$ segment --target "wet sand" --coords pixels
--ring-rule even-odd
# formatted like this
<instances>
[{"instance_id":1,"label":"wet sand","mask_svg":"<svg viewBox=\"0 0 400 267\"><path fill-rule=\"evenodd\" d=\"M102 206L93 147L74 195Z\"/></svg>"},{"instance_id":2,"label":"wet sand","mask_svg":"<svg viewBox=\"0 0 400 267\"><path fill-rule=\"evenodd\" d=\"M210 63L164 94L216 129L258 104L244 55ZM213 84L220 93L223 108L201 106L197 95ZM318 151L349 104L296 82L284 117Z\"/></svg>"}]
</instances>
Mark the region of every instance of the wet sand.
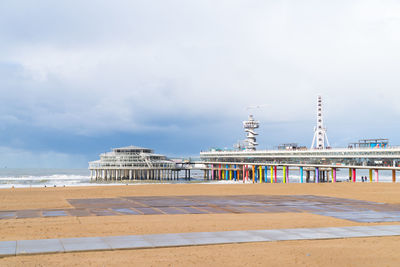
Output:
<instances>
[{"instance_id":1,"label":"wet sand","mask_svg":"<svg viewBox=\"0 0 400 267\"><path fill-rule=\"evenodd\" d=\"M400 262L400 249L397 245L400 237L381 237L377 238L363 238L309 241L290 241L172 248L98 252L90 252L10 257L0 259L0 266L31 265L57 265L61 266L86 265L135 265L156 266L171 265L175 266L204 265L270 265L339 266L373 266L382 265L393 266ZM111 216L39 218L0 220L0 240L10 240L73 237L106 236L160 233L241 230L341 226L372 225L307 213L251 213L247 214L204 214ZM73 208L66 199L97 198L107 198L128 196L217 195L313 195L346 198L386 203L400 203L400 184L339 183L335 184L239 184L228 185L208 184L143 185L84 187L8 189L0 190L0 210L46 209ZM400 223L379 223L383 224L400 224Z\"/></svg>"}]
</instances>

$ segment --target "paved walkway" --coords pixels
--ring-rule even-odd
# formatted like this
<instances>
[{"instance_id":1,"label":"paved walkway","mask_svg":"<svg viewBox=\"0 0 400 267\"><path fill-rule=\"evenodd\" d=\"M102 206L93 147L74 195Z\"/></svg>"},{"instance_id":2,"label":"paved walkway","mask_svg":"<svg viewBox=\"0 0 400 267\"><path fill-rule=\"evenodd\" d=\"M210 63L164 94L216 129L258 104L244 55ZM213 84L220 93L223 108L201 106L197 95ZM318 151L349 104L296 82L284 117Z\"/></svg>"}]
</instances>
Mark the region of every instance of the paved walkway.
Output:
<instances>
[{"instance_id":1,"label":"paved walkway","mask_svg":"<svg viewBox=\"0 0 400 267\"><path fill-rule=\"evenodd\" d=\"M41 217L46 218L51 217L74 216L80 217L85 216L101 216L171 214L212 214L235 213L268 213L293 212L295 213L304 212L322 215L359 222L391 222L400 221L400 205L341 198L307 195L277 195L273 196L253 195L236 195L232 196L158 196L136 197L99 198L89 199L70 199L68 200L73 208L67 209L34 210L0 211L0 219L15 219L34 218Z\"/></svg>"},{"instance_id":2,"label":"paved walkway","mask_svg":"<svg viewBox=\"0 0 400 267\"><path fill-rule=\"evenodd\" d=\"M365 237L395 236L400 235L400 225L381 225L377 226L363 226L341 227L317 228L303 228L271 230L259 230L237 231L184 233L118 236L100 237L74 238L30 240L4 241L0 242L0 257L33 254L61 253L68 252L95 251L126 249L151 248L172 247L204 245L210 245L236 243L281 241L290 240L336 239L341 238Z\"/></svg>"}]
</instances>

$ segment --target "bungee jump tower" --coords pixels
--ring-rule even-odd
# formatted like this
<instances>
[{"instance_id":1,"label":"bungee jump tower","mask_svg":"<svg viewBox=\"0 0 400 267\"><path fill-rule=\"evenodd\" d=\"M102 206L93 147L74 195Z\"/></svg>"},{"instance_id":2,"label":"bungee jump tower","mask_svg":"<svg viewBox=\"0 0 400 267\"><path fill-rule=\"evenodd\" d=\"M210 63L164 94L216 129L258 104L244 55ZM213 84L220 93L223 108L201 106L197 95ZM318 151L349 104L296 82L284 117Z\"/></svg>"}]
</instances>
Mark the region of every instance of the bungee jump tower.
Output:
<instances>
[{"instance_id":1,"label":"bungee jump tower","mask_svg":"<svg viewBox=\"0 0 400 267\"><path fill-rule=\"evenodd\" d=\"M255 129L259 128L259 121L255 121L253 115L249 115L249 117L247 121L243 121L243 126L247 135L247 139L245 140L246 146L246 150L253 151L255 151L258 144L256 141L256 136L258 135L255 131Z\"/></svg>"}]
</instances>

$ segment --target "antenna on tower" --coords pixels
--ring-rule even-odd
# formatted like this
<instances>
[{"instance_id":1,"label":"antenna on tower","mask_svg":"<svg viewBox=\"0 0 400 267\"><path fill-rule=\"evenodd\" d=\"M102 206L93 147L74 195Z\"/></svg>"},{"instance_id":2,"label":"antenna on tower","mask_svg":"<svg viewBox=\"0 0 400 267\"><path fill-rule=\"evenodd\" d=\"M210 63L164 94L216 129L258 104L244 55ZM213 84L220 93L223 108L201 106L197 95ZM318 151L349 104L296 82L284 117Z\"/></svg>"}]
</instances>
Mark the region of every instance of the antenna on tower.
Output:
<instances>
[{"instance_id":1,"label":"antenna on tower","mask_svg":"<svg viewBox=\"0 0 400 267\"><path fill-rule=\"evenodd\" d=\"M258 135L255 131L256 128L259 128L259 121L255 121L253 115L249 115L249 117L247 121L243 121L243 126L247 135L247 139L245 140L246 146L246 150L248 150L255 151L258 144L256 141L256 136Z\"/></svg>"},{"instance_id":2,"label":"antenna on tower","mask_svg":"<svg viewBox=\"0 0 400 267\"><path fill-rule=\"evenodd\" d=\"M323 124L322 103L322 97L318 95L317 114L317 125L314 129L314 135L312 143L311 148L320 149L324 149L326 148L325 144L325 140L328 148L330 146L327 135L327 131Z\"/></svg>"}]
</instances>

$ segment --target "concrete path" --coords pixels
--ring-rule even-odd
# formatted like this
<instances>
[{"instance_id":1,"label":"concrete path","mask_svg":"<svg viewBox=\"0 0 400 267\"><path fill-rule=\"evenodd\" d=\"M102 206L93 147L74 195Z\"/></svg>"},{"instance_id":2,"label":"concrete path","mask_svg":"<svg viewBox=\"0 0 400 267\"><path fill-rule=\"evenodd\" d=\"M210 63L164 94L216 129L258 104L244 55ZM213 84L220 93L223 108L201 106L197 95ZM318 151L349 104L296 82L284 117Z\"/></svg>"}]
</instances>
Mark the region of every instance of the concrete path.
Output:
<instances>
[{"instance_id":1,"label":"concrete path","mask_svg":"<svg viewBox=\"0 0 400 267\"><path fill-rule=\"evenodd\" d=\"M93 216L125 216L129 215L138 216L142 215L185 214L220 214L229 213L233 214L244 213L274 213L287 212L300 213L304 212L359 222L400 222L400 204L391 204L324 196L302 195L234 195L232 196L154 196L102 198L72 199L67 200L73 208L63 209L41 209L19 210L0 210L0 220L15 219L59 217L72 216L80 217Z\"/></svg>"},{"instance_id":2,"label":"concrete path","mask_svg":"<svg viewBox=\"0 0 400 267\"><path fill-rule=\"evenodd\" d=\"M274 241L297 240L334 239L342 238L365 237L395 236L400 235L400 225L381 225L377 226L363 226L341 227L315 228L306 228L267 230L232 231L218 232L206 232L163 234L137 235L121 236L98 237L76 238L52 239L7 241L0 242L0 257L22 255L72 252L93 251L148 248L175 247L185 246L206 245L226 244L233 243L266 242Z\"/></svg>"}]
</instances>

